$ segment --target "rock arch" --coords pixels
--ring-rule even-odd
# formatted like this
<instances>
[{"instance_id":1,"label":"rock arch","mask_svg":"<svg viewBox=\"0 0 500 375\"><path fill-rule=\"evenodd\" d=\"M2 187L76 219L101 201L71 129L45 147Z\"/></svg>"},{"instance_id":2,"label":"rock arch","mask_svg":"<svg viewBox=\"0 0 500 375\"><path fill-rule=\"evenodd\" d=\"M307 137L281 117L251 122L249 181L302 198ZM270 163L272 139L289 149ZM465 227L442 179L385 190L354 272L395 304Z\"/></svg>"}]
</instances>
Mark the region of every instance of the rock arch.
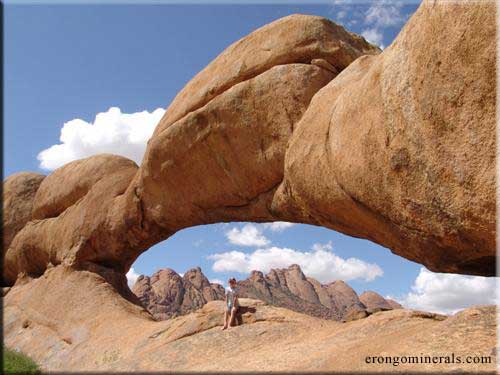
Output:
<instances>
[{"instance_id":1,"label":"rock arch","mask_svg":"<svg viewBox=\"0 0 500 375\"><path fill-rule=\"evenodd\" d=\"M271 221L282 220L319 225L379 243L399 255L422 264L434 271L491 276L495 274L495 5L490 1L473 6L425 1L391 46L382 53L363 39L320 17L293 15L271 23L230 46L190 82L176 97L150 139L141 167L127 159L112 155L101 155L69 163L46 177L12 175L4 184L5 201L25 203L24 214L18 215L19 205L4 203L4 252L4 284L12 286L19 274L41 275L49 265L62 264L77 268L109 270L123 282L126 271L141 252L185 227L222 221ZM23 199L17 199L21 191L28 192Z\"/></svg>"}]
</instances>

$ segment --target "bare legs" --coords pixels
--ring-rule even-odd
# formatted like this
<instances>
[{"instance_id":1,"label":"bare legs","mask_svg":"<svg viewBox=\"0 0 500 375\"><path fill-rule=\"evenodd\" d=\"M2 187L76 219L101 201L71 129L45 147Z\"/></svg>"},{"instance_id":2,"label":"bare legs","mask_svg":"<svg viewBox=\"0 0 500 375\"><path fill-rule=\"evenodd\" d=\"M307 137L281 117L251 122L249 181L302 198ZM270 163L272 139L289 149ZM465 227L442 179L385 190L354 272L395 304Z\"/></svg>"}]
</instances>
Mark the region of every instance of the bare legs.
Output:
<instances>
[{"instance_id":1,"label":"bare legs","mask_svg":"<svg viewBox=\"0 0 500 375\"><path fill-rule=\"evenodd\" d=\"M228 324L229 312L227 308L226 307L224 314L224 324L222 328L222 330L224 330L228 328Z\"/></svg>"},{"instance_id":2,"label":"bare legs","mask_svg":"<svg viewBox=\"0 0 500 375\"><path fill-rule=\"evenodd\" d=\"M222 328L222 330L224 330L233 326L234 319L237 311L237 307L233 307L229 313L229 310L227 309L225 310L224 317L224 324Z\"/></svg>"},{"instance_id":3,"label":"bare legs","mask_svg":"<svg viewBox=\"0 0 500 375\"><path fill-rule=\"evenodd\" d=\"M238 308L234 307L231 309L231 313L229 323L229 327L232 327L233 325L234 320L236 313L237 309Z\"/></svg>"}]
</instances>

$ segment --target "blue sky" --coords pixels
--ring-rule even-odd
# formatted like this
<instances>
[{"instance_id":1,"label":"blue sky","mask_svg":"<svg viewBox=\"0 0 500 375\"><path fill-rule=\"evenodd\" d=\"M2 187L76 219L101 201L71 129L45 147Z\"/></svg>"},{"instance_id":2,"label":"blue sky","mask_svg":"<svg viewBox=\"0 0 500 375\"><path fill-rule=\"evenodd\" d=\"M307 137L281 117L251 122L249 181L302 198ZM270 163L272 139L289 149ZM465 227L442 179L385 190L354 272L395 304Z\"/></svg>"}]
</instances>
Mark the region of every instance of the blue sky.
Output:
<instances>
[{"instance_id":1,"label":"blue sky","mask_svg":"<svg viewBox=\"0 0 500 375\"><path fill-rule=\"evenodd\" d=\"M408 18L418 8L418 2L378 2L347 4L331 0L322 4L238 5L157 5L52 5L16 5L11 0L5 8L5 53L4 176L26 170L46 173L65 162L100 152L120 153L139 162L146 142L163 111L182 87L227 46L257 28L286 15L299 13L324 16L343 24L348 29L383 47L389 46ZM473 289L484 279L433 274L371 242L345 236L328 229L306 225L296 225L277 231L268 226L250 225L243 232L244 222L201 226L184 230L152 248L140 256L133 266L136 274L150 274L162 267L170 267L181 273L198 264L210 279L226 280L231 274L239 278L247 277L247 267L255 263L267 267L272 257L276 263L299 260L326 282L339 277L353 277L347 282L359 292L372 290L408 301L412 294L416 296L414 306L450 312L469 301L454 295L456 301L443 307L437 301L441 295L449 295L453 285ZM316 263L323 253L333 267L330 275ZM436 280L441 281L448 286L435 290ZM246 247L240 243L244 236L251 237ZM60 139L63 126L66 134ZM275 260L280 253L284 260Z\"/></svg>"}]
</instances>

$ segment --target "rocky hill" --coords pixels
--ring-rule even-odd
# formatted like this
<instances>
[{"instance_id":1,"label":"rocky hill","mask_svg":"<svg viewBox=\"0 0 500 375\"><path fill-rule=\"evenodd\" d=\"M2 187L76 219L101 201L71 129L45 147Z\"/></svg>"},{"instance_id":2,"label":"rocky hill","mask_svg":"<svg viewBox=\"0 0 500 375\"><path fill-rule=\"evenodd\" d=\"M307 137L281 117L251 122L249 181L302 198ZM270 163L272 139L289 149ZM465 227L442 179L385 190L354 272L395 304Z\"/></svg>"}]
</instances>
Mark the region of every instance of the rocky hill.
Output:
<instances>
[{"instance_id":1,"label":"rocky hill","mask_svg":"<svg viewBox=\"0 0 500 375\"><path fill-rule=\"evenodd\" d=\"M348 321L363 318L376 311L389 310L402 307L399 303L385 299L377 293L370 291L363 293L359 298L355 291L341 279L325 285L310 277L305 276L299 265L294 264L284 269L273 269L266 275L259 271L252 271L247 279L238 281L238 290L241 297L261 300L273 306L282 307L298 312L321 318L342 321ZM224 288L219 284L210 283L199 266L186 272L182 277L172 269L163 269L156 272L150 277L141 275L131 290L138 297L145 308L158 320L163 320L188 313L200 308L210 301L224 299Z\"/></svg>"},{"instance_id":2,"label":"rocky hill","mask_svg":"<svg viewBox=\"0 0 500 375\"><path fill-rule=\"evenodd\" d=\"M210 283L199 267L187 271L182 277L171 269L163 269L156 272L150 277L142 275L138 278L132 289L146 309L159 320L164 320L179 315L185 314L200 308L209 301L224 299L225 292L223 287L219 284Z\"/></svg>"},{"instance_id":3,"label":"rocky hill","mask_svg":"<svg viewBox=\"0 0 500 375\"><path fill-rule=\"evenodd\" d=\"M391 299L386 299L377 293L373 291L366 291L359 296L360 301L365 305L368 310L373 312L385 310L398 309L402 308L402 305L395 301Z\"/></svg>"}]
</instances>

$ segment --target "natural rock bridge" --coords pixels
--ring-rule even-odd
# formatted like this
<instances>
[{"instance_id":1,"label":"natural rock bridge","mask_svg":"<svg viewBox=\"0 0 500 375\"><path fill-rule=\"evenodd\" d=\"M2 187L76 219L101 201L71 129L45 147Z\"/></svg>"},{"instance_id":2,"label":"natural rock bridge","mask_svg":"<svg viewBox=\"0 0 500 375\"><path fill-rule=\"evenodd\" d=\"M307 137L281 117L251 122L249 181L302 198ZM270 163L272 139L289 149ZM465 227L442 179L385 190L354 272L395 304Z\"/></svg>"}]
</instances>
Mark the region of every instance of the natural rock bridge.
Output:
<instances>
[{"instance_id":1,"label":"natural rock bridge","mask_svg":"<svg viewBox=\"0 0 500 375\"><path fill-rule=\"evenodd\" d=\"M495 269L495 25L491 4L466 7L455 4L440 5L427 1L415 14L392 45L383 53L360 37L323 18L296 14L269 24L230 46L200 73L176 96L151 138L141 167L120 156L99 155L67 164L46 177L36 174L16 174L5 181L4 228L4 283L11 286L20 272L39 277L50 263L87 269L91 264L108 267L124 275L136 258L151 246L185 227L224 221L272 221L281 220L319 225L381 244L400 256L420 263L434 271L493 276ZM450 22L450 14L464 22Z\"/></svg>"},{"instance_id":2,"label":"natural rock bridge","mask_svg":"<svg viewBox=\"0 0 500 375\"><path fill-rule=\"evenodd\" d=\"M154 244L189 226L228 221L289 221L323 226L349 235L368 239L389 248L393 253L422 264L433 271L490 276L495 275L495 86L495 4L488 1L466 4L425 0L394 42L384 52L322 17L296 15L277 20L233 44L190 81L174 100L149 141L141 167L121 156L100 155L70 163L45 176L34 173L18 173L4 181L3 286L16 284L4 299L4 328L6 345L19 347L49 369L160 369L165 350L173 350L169 369L207 368L198 353L186 361L175 362L178 353L156 337L185 337L217 325L220 306L208 305L200 314L186 317L183 336L178 332L184 321L154 322L127 288L125 274L136 258ZM391 350L424 352L436 347L453 352L490 350L494 337L492 308L467 312L449 321L403 311L393 319L378 317L357 326L373 342L379 326L392 330L395 344ZM336 322L322 324L285 312L259 307L258 315L272 329L280 321L305 340L296 353L307 353L320 342L306 344L309 337L320 340L325 356L342 359L332 364L324 363L324 369L341 369L343 363L361 363L363 335L344 329L340 335L357 350L327 345L329 334L337 330ZM289 355L278 360L297 370L317 368L317 362L294 361ZM466 323L479 319L471 339ZM246 369L262 369L260 361L247 363ZM211 330L208 342L220 339ZM184 355L192 350L187 339ZM267 342L284 339L270 335ZM396 335L403 332L407 345ZM267 363L283 364L272 357Z\"/></svg>"}]
</instances>

